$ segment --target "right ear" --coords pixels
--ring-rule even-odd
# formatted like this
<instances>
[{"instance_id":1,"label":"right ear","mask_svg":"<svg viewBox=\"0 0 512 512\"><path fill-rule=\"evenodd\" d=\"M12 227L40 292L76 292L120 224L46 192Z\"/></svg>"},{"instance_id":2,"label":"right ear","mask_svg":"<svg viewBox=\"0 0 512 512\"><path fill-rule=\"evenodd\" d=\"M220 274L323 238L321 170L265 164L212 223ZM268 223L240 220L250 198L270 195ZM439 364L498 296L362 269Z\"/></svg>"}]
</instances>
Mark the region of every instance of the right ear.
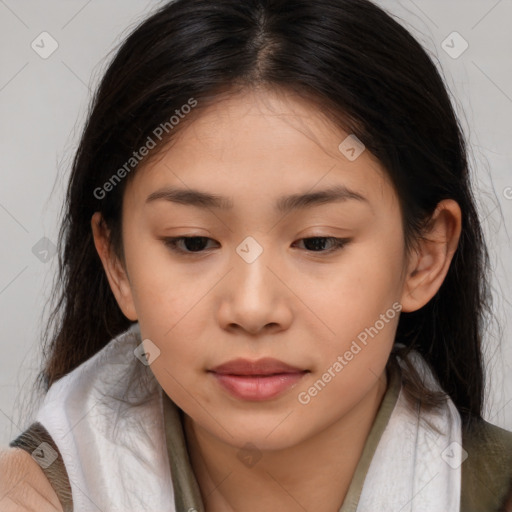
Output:
<instances>
[{"instance_id":1,"label":"right ear","mask_svg":"<svg viewBox=\"0 0 512 512\"><path fill-rule=\"evenodd\" d=\"M111 289L122 312L129 320L136 321L137 315L134 304L133 295L130 282L126 270L113 250L110 243L110 233L100 212L95 212L91 219L91 225L95 246L98 254L101 260Z\"/></svg>"}]
</instances>

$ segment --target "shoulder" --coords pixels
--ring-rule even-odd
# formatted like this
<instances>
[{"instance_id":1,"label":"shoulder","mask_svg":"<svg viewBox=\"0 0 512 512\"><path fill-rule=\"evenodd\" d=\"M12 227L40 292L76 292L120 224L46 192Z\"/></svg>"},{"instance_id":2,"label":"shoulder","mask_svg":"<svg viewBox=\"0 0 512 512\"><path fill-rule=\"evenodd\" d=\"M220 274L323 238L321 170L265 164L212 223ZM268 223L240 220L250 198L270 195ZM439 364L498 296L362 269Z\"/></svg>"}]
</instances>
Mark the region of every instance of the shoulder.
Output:
<instances>
[{"instance_id":1,"label":"shoulder","mask_svg":"<svg viewBox=\"0 0 512 512\"><path fill-rule=\"evenodd\" d=\"M63 510L56 493L39 465L28 452L20 448L10 447L0 447L0 509L4 512L20 512L32 510L37 510L43 512L62 512Z\"/></svg>"},{"instance_id":2,"label":"shoulder","mask_svg":"<svg viewBox=\"0 0 512 512\"><path fill-rule=\"evenodd\" d=\"M467 510L480 510L474 506L479 503L483 510L490 510L498 512L508 512L512 510L506 503L512 503L512 432L497 426L480 418L471 417L464 422L462 433L463 447L468 456L462 465L462 498Z\"/></svg>"},{"instance_id":3,"label":"shoulder","mask_svg":"<svg viewBox=\"0 0 512 512\"><path fill-rule=\"evenodd\" d=\"M481 463L487 465L494 465L499 464L502 470L510 470L509 476L512 476L512 432L486 421L481 418L471 417L463 424L462 434L463 444L468 453L472 453L473 457L478 457Z\"/></svg>"}]
</instances>

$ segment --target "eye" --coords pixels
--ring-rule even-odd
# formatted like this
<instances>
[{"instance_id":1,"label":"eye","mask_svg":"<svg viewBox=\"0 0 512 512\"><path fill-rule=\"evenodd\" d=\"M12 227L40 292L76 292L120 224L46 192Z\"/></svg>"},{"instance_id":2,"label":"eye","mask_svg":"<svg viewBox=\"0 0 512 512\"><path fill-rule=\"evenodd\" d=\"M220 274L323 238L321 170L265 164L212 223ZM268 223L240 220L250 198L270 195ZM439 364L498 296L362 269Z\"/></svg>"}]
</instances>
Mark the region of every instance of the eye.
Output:
<instances>
[{"instance_id":1,"label":"eye","mask_svg":"<svg viewBox=\"0 0 512 512\"><path fill-rule=\"evenodd\" d=\"M317 237L312 237L300 239L299 242L304 241L306 246L312 247L312 249L307 249L311 252L330 253L336 251L344 247L350 240L333 237L327 237L319 236ZM325 245L325 241L331 242L331 248L326 250L322 249Z\"/></svg>"},{"instance_id":2,"label":"eye","mask_svg":"<svg viewBox=\"0 0 512 512\"><path fill-rule=\"evenodd\" d=\"M204 252L204 245L206 240L213 240L207 237L195 236L190 237L178 237L164 238L163 240L165 245L175 252L186 254L191 254ZM179 247L178 244L183 241L188 250L185 250Z\"/></svg>"},{"instance_id":3,"label":"eye","mask_svg":"<svg viewBox=\"0 0 512 512\"><path fill-rule=\"evenodd\" d=\"M189 255L201 254L205 252L205 246L208 240L214 241L208 237L194 236L192 237L168 237L163 239L165 245L174 251L182 254ZM299 242L304 241L307 251L312 252L331 253L344 247L350 240L333 237L319 237L300 238ZM326 250L324 247L326 242L331 242L331 248ZM183 249L179 244L183 242L185 249Z\"/></svg>"}]
</instances>

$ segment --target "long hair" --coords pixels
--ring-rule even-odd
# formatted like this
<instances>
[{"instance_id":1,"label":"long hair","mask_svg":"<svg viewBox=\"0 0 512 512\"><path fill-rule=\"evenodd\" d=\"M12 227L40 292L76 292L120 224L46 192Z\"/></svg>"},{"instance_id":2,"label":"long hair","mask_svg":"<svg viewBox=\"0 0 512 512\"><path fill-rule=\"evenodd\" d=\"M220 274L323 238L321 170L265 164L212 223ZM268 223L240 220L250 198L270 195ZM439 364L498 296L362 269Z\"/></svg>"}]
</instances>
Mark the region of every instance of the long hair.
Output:
<instances>
[{"instance_id":1,"label":"long hair","mask_svg":"<svg viewBox=\"0 0 512 512\"><path fill-rule=\"evenodd\" d=\"M90 223L93 212L100 211L110 231L113 246L122 260L121 211L124 187L144 163L136 164L130 159L151 138L162 147L200 114L202 109L234 91L260 85L295 92L310 100L342 129L357 136L385 168L399 197L406 250L412 251L440 200L452 198L462 210L462 233L445 280L435 296L417 312L401 313L395 341L405 345L400 354L414 349L420 352L463 417L471 415L481 418L483 397L482 338L486 313L491 314L488 255L472 192L463 132L440 73L424 49L407 30L382 9L366 0L176 0L164 5L134 29L117 50L94 96L71 170L59 237L59 266L52 307L44 335L43 367L37 382L45 389L89 358L131 325L116 303L93 243ZM403 375L408 395L419 397L426 407L434 407L443 398L425 387L412 368ZM175 124L169 121L194 100L197 104ZM114 173L123 178L112 183Z\"/></svg>"}]
</instances>

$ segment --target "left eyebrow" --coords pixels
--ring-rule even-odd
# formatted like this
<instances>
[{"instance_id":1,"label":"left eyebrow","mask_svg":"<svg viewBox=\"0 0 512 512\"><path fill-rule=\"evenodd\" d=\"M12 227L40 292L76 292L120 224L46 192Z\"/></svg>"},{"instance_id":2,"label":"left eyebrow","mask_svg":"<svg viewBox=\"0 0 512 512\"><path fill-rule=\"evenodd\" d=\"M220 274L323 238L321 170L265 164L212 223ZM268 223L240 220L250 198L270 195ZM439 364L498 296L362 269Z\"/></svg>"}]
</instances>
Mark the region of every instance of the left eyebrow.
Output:
<instances>
[{"instance_id":1,"label":"left eyebrow","mask_svg":"<svg viewBox=\"0 0 512 512\"><path fill-rule=\"evenodd\" d=\"M275 207L276 212L283 214L293 210L302 209L334 202L344 202L350 200L355 200L370 206L367 198L343 185L338 185L319 191L294 194L278 198ZM166 187L153 192L146 199L146 204L157 200L164 200L175 203L206 209L219 209L228 210L233 208L234 204L230 198L194 189L184 189L172 187Z\"/></svg>"}]
</instances>

